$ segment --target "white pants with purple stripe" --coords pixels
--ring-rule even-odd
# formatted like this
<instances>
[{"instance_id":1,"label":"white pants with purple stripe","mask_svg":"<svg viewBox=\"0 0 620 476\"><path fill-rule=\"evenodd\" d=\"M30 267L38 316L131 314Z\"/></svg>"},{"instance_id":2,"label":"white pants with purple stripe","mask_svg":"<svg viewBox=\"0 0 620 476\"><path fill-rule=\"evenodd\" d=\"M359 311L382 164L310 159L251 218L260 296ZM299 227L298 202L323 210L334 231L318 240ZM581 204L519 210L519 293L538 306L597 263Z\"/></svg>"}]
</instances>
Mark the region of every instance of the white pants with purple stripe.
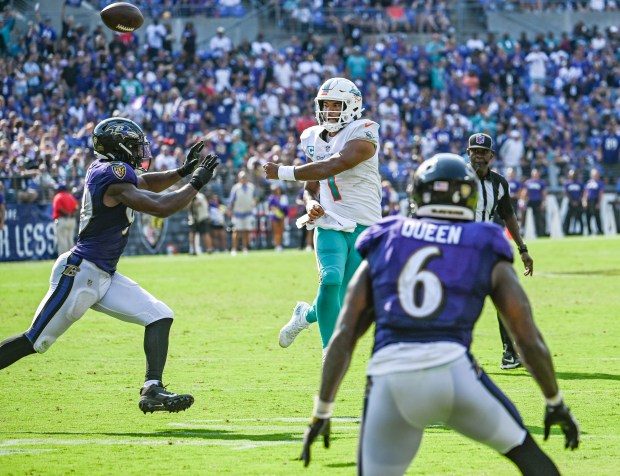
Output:
<instances>
[{"instance_id":1,"label":"white pants with purple stripe","mask_svg":"<svg viewBox=\"0 0 620 476\"><path fill-rule=\"evenodd\" d=\"M57 259L51 273L49 290L39 305L30 328L26 333L36 352L43 353L75 322L82 317L89 308L99 311L121 320L145 326L164 318L173 318L173 312L167 305L158 300L132 280L117 272L112 276L88 261L66 252Z\"/></svg>"},{"instance_id":2,"label":"white pants with purple stripe","mask_svg":"<svg viewBox=\"0 0 620 476\"><path fill-rule=\"evenodd\" d=\"M365 476L378 475L384 476L404 474L419 449L424 429L427 425L442 424L468 437L485 444L504 454L513 448L522 444L527 433L515 407L501 391L495 386L484 372L478 370L466 354L449 363L428 369L394 373L373 377L366 402L362 424L358 462L359 473Z\"/></svg>"}]
</instances>

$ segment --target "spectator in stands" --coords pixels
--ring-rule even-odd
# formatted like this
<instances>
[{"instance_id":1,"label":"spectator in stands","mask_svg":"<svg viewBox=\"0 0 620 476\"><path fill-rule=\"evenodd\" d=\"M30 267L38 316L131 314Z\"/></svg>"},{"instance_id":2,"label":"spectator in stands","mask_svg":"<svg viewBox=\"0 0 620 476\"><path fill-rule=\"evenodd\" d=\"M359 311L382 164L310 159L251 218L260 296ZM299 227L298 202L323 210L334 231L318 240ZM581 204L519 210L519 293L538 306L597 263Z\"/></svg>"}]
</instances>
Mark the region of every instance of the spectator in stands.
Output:
<instances>
[{"instance_id":1,"label":"spectator in stands","mask_svg":"<svg viewBox=\"0 0 620 476\"><path fill-rule=\"evenodd\" d=\"M72 194L67 191L67 186L61 183L57 186L55 195L52 202L52 218L55 224L56 241L58 256L71 249L74 243L76 224L76 218L78 206L78 202Z\"/></svg>"},{"instance_id":2,"label":"spectator in stands","mask_svg":"<svg viewBox=\"0 0 620 476\"><path fill-rule=\"evenodd\" d=\"M541 237L547 235L546 230L546 221L544 216L546 197L547 193L546 188L546 183L540 177L539 169L532 169L531 172L530 178L524 182L524 188L526 204L526 207L532 210L534 221L536 236Z\"/></svg>"},{"instance_id":3,"label":"spectator in stands","mask_svg":"<svg viewBox=\"0 0 620 476\"><path fill-rule=\"evenodd\" d=\"M221 26L216 29L216 35L212 37L209 43L209 48L212 55L217 58L229 53L233 47L232 41L229 37L225 36L225 28Z\"/></svg>"},{"instance_id":4,"label":"spectator in stands","mask_svg":"<svg viewBox=\"0 0 620 476\"><path fill-rule=\"evenodd\" d=\"M519 130L514 128L510 133L509 136L500 147L499 152L499 156L502 163L505 168L511 168L515 171L517 176L520 177L522 173L521 166L525 151L525 146Z\"/></svg>"},{"instance_id":5,"label":"spectator in stands","mask_svg":"<svg viewBox=\"0 0 620 476\"><path fill-rule=\"evenodd\" d=\"M253 211L256 205L255 186L248 179L247 171L243 170L238 173L238 182L232 187L229 202L229 213L231 217L233 230L232 234L231 255L236 256L239 243L239 238L241 238L242 248L244 254L248 253L250 238L250 233L255 227Z\"/></svg>"},{"instance_id":6,"label":"spectator in stands","mask_svg":"<svg viewBox=\"0 0 620 476\"><path fill-rule=\"evenodd\" d=\"M381 184L382 190L382 200L381 198L382 216L384 217L392 215L396 215L400 213L400 209L399 196L389 180L383 180Z\"/></svg>"},{"instance_id":7,"label":"spectator in stands","mask_svg":"<svg viewBox=\"0 0 620 476\"><path fill-rule=\"evenodd\" d=\"M196 44L197 34L193 22L187 22L184 27L181 37L182 50L186 56L185 60L187 64L192 61L196 53Z\"/></svg>"},{"instance_id":8,"label":"spectator in stands","mask_svg":"<svg viewBox=\"0 0 620 476\"><path fill-rule=\"evenodd\" d=\"M163 171L176 169L179 165L176 158L173 153L172 147L168 145L161 146L160 153L155 157L154 170L157 171Z\"/></svg>"},{"instance_id":9,"label":"spectator in stands","mask_svg":"<svg viewBox=\"0 0 620 476\"><path fill-rule=\"evenodd\" d=\"M163 48L165 39L167 34L166 28L160 24L158 18L154 17L152 23L147 24L146 31L146 40L148 48L148 56L152 59L156 57Z\"/></svg>"},{"instance_id":10,"label":"spectator in stands","mask_svg":"<svg viewBox=\"0 0 620 476\"><path fill-rule=\"evenodd\" d=\"M601 206L604 189L604 183L600 177L600 172L595 168L590 169L590 177L584 187L583 204L586 214L586 223L589 235L598 234L603 234L603 228L601 222ZM592 227L592 217L595 220L596 228Z\"/></svg>"},{"instance_id":11,"label":"spectator in stands","mask_svg":"<svg viewBox=\"0 0 620 476\"><path fill-rule=\"evenodd\" d=\"M615 178L620 178L620 128L613 117L609 117L605 126L605 130L601 138L601 143L602 161L605 167L605 172L611 184Z\"/></svg>"},{"instance_id":12,"label":"spectator in stands","mask_svg":"<svg viewBox=\"0 0 620 476\"><path fill-rule=\"evenodd\" d=\"M367 78L367 73L369 65L368 59L362 51L360 45L355 45L351 54L346 59L346 67L345 69L346 77L355 82L358 80L365 81Z\"/></svg>"}]
</instances>

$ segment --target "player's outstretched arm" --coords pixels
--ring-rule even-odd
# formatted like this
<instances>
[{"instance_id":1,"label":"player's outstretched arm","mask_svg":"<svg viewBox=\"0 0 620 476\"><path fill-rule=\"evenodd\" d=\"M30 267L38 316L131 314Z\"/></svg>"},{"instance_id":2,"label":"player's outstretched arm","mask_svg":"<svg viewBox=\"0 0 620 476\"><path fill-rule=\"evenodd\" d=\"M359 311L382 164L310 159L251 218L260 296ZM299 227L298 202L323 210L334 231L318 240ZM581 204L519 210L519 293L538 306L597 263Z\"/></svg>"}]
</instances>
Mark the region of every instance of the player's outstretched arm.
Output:
<instances>
[{"instance_id":1,"label":"player's outstretched arm","mask_svg":"<svg viewBox=\"0 0 620 476\"><path fill-rule=\"evenodd\" d=\"M374 155L376 146L372 142L360 139L348 141L343 149L329 158L325 160L313 162L300 166L283 166L270 162L266 163L263 167L267 178L272 179L306 181L318 181L326 179L344 171L348 170L369 159Z\"/></svg>"},{"instance_id":2,"label":"player's outstretched arm","mask_svg":"<svg viewBox=\"0 0 620 476\"><path fill-rule=\"evenodd\" d=\"M526 366L540 387L547 401L544 422L544 440L548 438L551 426L558 424L565 435L565 448L576 449L579 444L579 427L570 410L564 403L557 383L550 352L533 320L530 304L511 264L502 260L495 267L492 274L492 290L491 297L505 325L514 339L519 352Z\"/></svg>"},{"instance_id":3,"label":"player's outstretched arm","mask_svg":"<svg viewBox=\"0 0 620 476\"><path fill-rule=\"evenodd\" d=\"M310 450L312 444L319 436L323 436L324 447L328 448L330 443L330 421L334 400L339 386L349 366L353 350L358 340L369 328L374 316L368 263L364 259L349 284L344 305L339 316L335 332L329 344L323 368L321 387L319 395L316 399L311 422L304 435L303 448L299 459L304 462L304 466L308 466L311 457Z\"/></svg>"},{"instance_id":4,"label":"player's outstretched arm","mask_svg":"<svg viewBox=\"0 0 620 476\"><path fill-rule=\"evenodd\" d=\"M534 271L533 260L530 255L525 244L521 238L519 224L513 211L504 221L509 231L519 250L519 254L525 268L524 276L532 276Z\"/></svg>"},{"instance_id":5,"label":"player's outstretched arm","mask_svg":"<svg viewBox=\"0 0 620 476\"><path fill-rule=\"evenodd\" d=\"M200 190L212 177L215 169L219 163L217 155L207 155L195 170L189 183L178 190L168 193L162 194L140 189L129 183L114 184L109 186L104 197L104 204L111 207L121 203L134 210L155 216L164 218L186 207Z\"/></svg>"},{"instance_id":6,"label":"player's outstretched arm","mask_svg":"<svg viewBox=\"0 0 620 476\"><path fill-rule=\"evenodd\" d=\"M152 192L160 192L168 188L176 183L181 179L193 173L201 160L200 153L204 146L204 141L197 141L190 149L182 166L177 169L159 172L148 172L138 177L138 188L148 190Z\"/></svg>"},{"instance_id":7,"label":"player's outstretched arm","mask_svg":"<svg viewBox=\"0 0 620 476\"><path fill-rule=\"evenodd\" d=\"M492 289L491 298L499 311L506 326L518 347L526 365L541 388L545 397L550 398L557 394L558 388L550 353L540 333L533 320L529 299L521 286L511 263L501 260L495 267L492 274Z\"/></svg>"}]
</instances>

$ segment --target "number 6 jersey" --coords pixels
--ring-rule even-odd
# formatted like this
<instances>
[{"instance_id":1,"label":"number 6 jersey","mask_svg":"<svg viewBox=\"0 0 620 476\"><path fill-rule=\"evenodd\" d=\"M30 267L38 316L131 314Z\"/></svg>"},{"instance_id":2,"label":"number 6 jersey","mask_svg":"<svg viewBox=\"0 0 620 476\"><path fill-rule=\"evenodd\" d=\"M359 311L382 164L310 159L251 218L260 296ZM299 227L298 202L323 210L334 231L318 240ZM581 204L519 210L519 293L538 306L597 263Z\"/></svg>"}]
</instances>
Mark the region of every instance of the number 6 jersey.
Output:
<instances>
[{"instance_id":1,"label":"number 6 jersey","mask_svg":"<svg viewBox=\"0 0 620 476\"><path fill-rule=\"evenodd\" d=\"M321 126L313 126L303 131L300 137L300 145L308 159L312 161L320 161L325 160L343 149L346 143L352 140L365 140L374 144L376 148L373 156L354 167L327 179L320 181L320 203L323 208L340 216L354 221L359 224L368 226L375 223L381 219L381 191L380 176L378 168L379 134L379 125L375 122L369 120L361 119L349 123L327 142L322 139L321 134L325 129Z\"/></svg>"},{"instance_id":2,"label":"number 6 jersey","mask_svg":"<svg viewBox=\"0 0 620 476\"><path fill-rule=\"evenodd\" d=\"M471 343L473 327L480 315L486 297L491 291L491 275L494 267L500 260L513 261L512 250L500 227L492 223L454 222L431 219L417 219L397 216L386 218L364 231L357 240L356 246L361 255L368 261L372 282L376 324L373 354L385 347L394 344L447 342L460 344L461 348L468 349Z\"/></svg>"},{"instance_id":3,"label":"number 6 jersey","mask_svg":"<svg viewBox=\"0 0 620 476\"><path fill-rule=\"evenodd\" d=\"M129 227L134 220L134 211L122 204L111 207L106 206L103 202L103 197L109 185L121 183L130 183L137 187L137 177L134 170L127 163L118 161L105 161L97 159L90 166L87 173L80 214L79 234L76 246L72 250L74 254L95 264L101 269L111 274L115 272L116 266L127 243Z\"/></svg>"}]
</instances>

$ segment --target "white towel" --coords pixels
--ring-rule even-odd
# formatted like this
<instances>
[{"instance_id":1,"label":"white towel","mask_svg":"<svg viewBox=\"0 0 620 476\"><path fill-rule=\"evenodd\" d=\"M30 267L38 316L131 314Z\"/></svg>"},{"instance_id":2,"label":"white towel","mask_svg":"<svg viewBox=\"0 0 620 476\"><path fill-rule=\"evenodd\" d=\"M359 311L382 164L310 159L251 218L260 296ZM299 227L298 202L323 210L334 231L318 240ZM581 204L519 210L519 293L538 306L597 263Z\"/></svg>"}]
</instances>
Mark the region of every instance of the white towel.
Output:
<instances>
[{"instance_id":1,"label":"white towel","mask_svg":"<svg viewBox=\"0 0 620 476\"><path fill-rule=\"evenodd\" d=\"M323 216L311 223L308 214L306 214L296 220L296 224L297 228L301 228L305 225L308 231L317 227L326 229L330 229L347 232L353 232L358 224L355 221L342 217L330 211L325 210L325 214Z\"/></svg>"}]
</instances>

